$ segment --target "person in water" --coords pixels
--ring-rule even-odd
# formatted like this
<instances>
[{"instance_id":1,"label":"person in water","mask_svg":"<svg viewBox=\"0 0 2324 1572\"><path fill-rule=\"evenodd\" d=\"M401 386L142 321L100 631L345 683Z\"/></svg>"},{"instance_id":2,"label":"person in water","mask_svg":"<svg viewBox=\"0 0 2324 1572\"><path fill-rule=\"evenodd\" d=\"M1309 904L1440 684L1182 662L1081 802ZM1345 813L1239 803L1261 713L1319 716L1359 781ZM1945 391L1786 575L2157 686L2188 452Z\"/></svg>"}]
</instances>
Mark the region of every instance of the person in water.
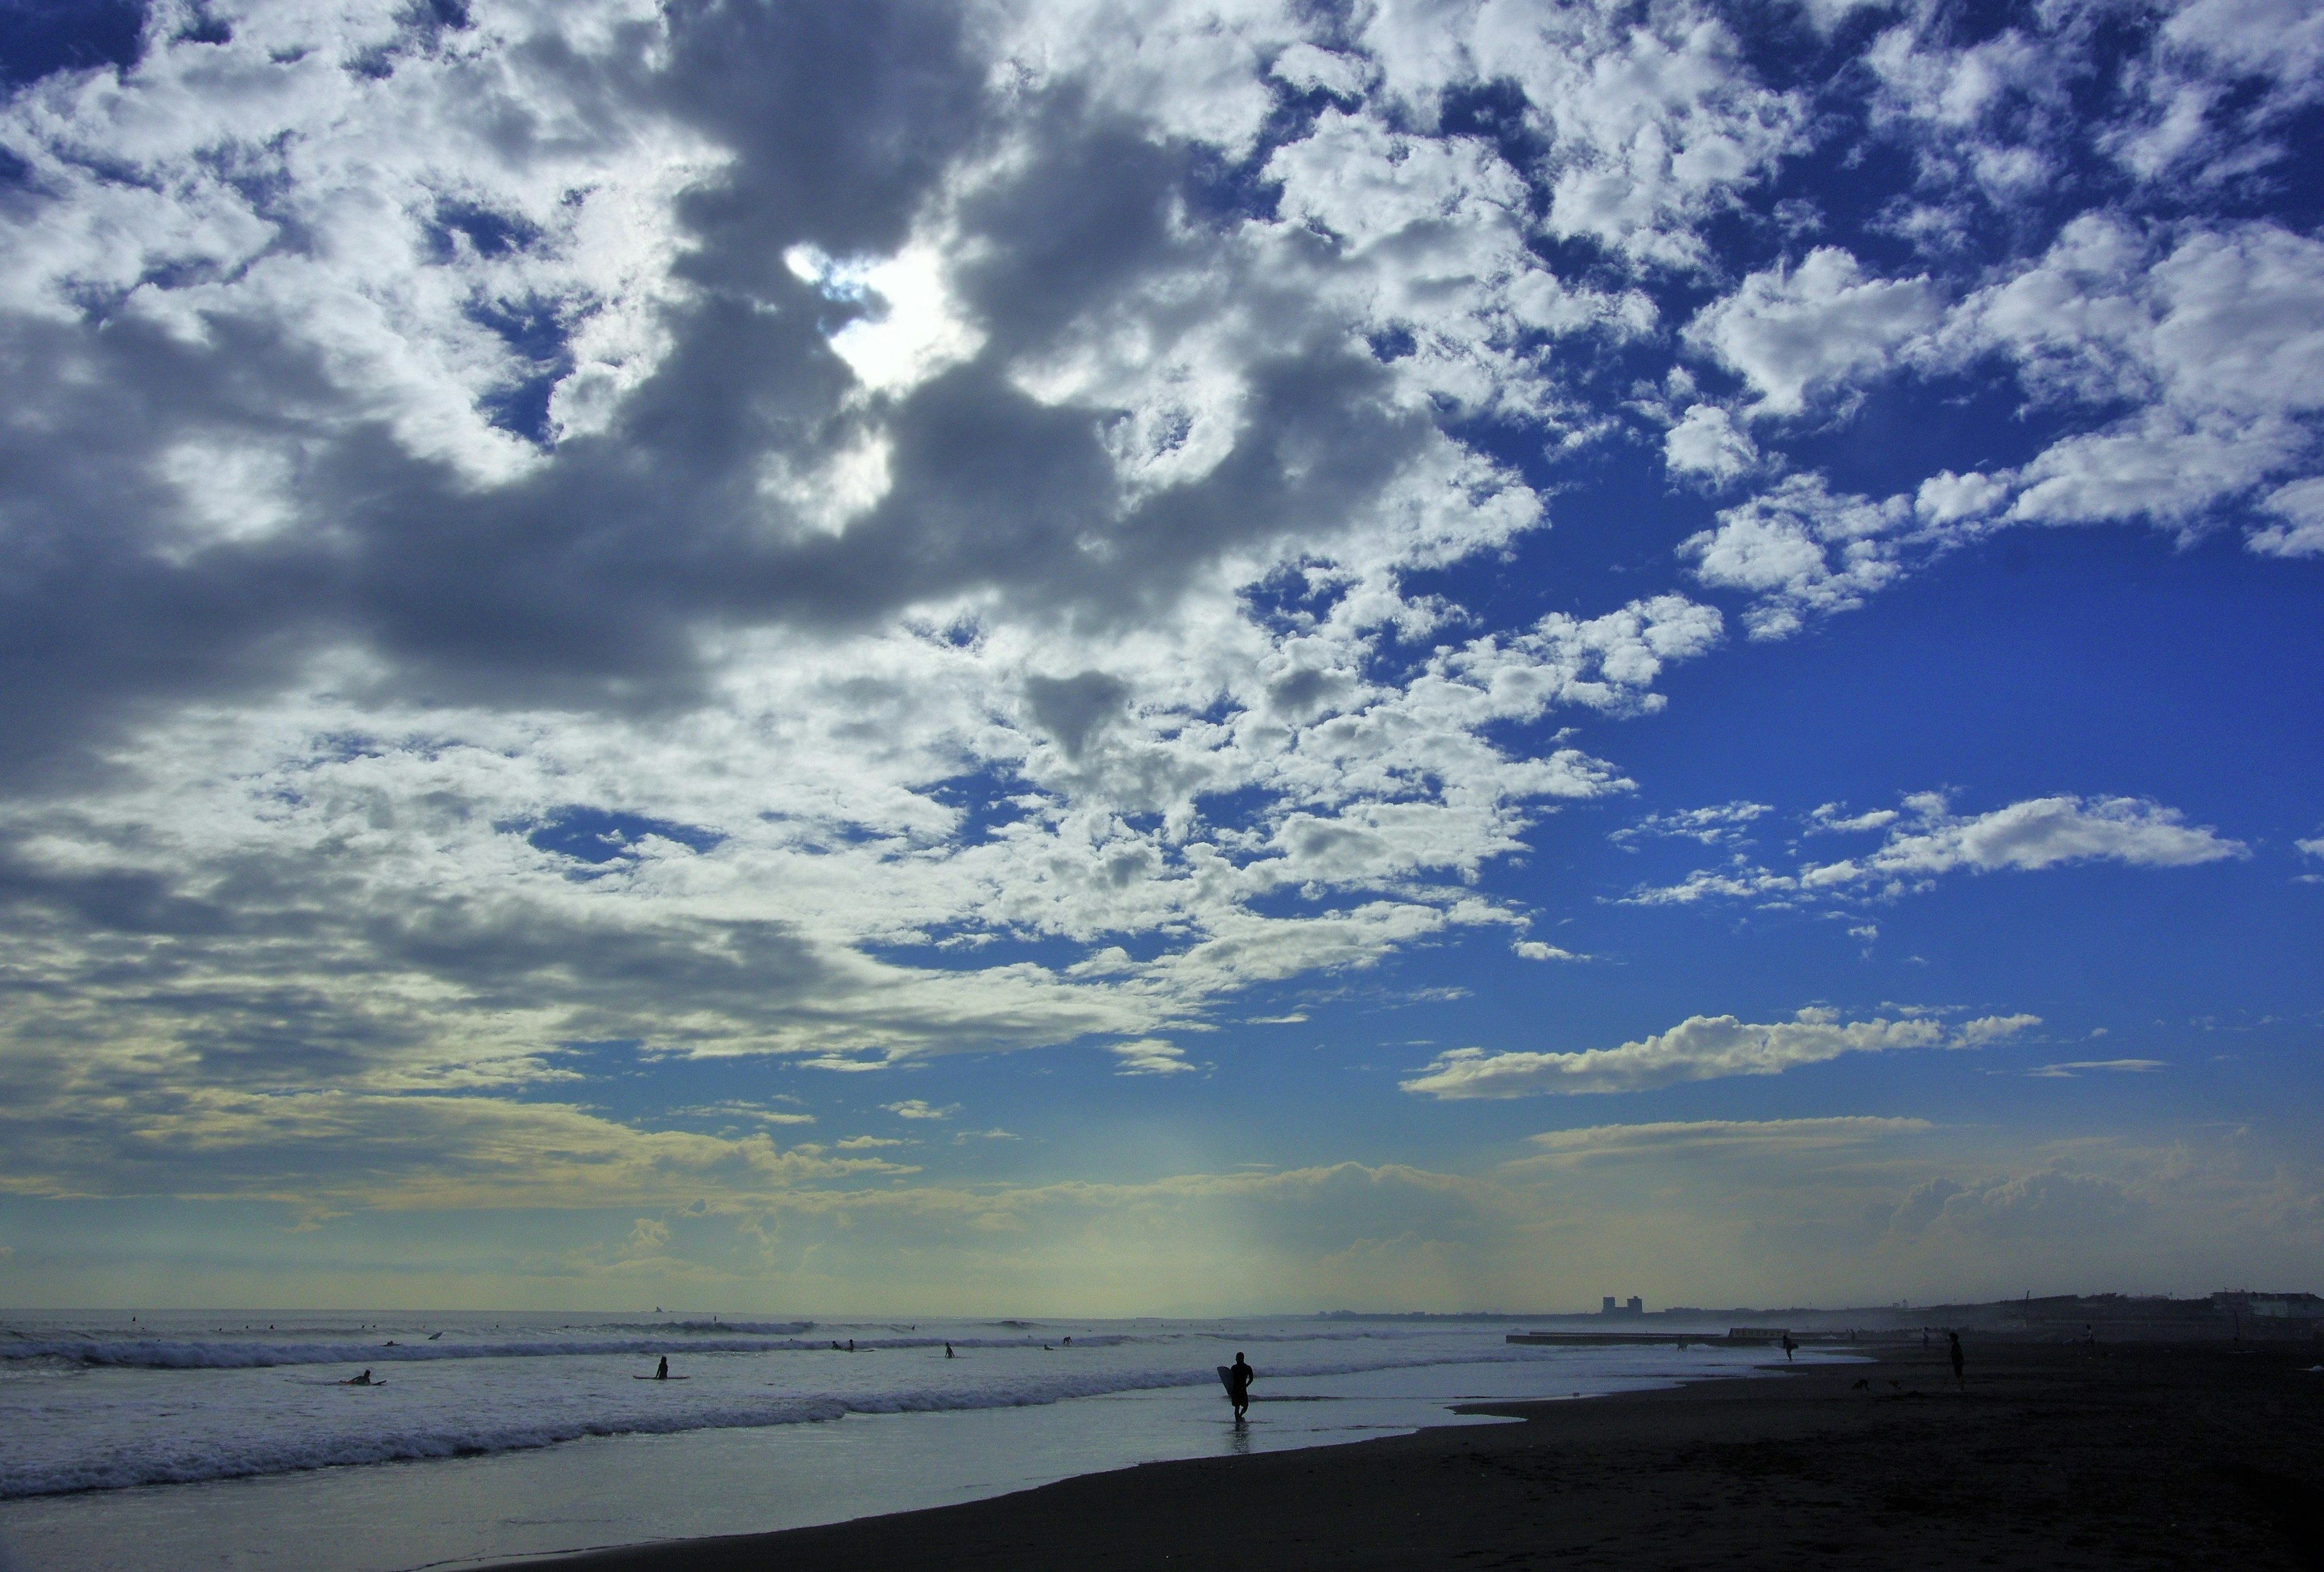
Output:
<instances>
[{"instance_id":1,"label":"person in water","mask_svg":"<svg viewBox=\"0 0 2324 1572\"><path fill-rule=\"evenodd\" d=\"M1948 1331L1949 1344L1948 1356L1958 1387L1965 1389L1964 1365L1965 1362L1964 1352L1957 1331Z\"/></svg>"},{"instance_id":2,"label":"person in water","mask_svg":"<svg viewBox=\"0 0 2324 1572\"><path fill-rule=\"evenodd\" d=\"M669 1364L666 1356L662 1356L659 1361L655 1379L659 1380L669 1380Z\"/></svg>"},{"instance_id":3,"label":"person in water","mask_svg":"<svg viewBox=\"0 0 2324 1572\"><path fill-rule=\"evenodd\" d=\"M347 1379L342 1384L357 1385L374 1385L371 1369L366 1368L356 1377Z\"/></svg>"},{"instance_id":4,"label":"person in water","mask_svg":"<svg viewBox=\"0 0 2324 1572\"><path fill-rule=\"evenodd\" d=\"M956 1356L950 1342L945 1344L945 1356L948 1360Z\"/></svg>"},{"instance_id":5,"label":"person in water","mask_svg":"<svg viewBox=\"0 0 2324 1572\"><path fill-rule=\"evenodd\" d=\"M1249 1386L1256 1374L1246 1360L1243 1352L1237 1351L1234 1363L1227 1371L1229 1393L1236 1421L1242 1422L1250 1398Z\"/></svg>"}]
</instances>

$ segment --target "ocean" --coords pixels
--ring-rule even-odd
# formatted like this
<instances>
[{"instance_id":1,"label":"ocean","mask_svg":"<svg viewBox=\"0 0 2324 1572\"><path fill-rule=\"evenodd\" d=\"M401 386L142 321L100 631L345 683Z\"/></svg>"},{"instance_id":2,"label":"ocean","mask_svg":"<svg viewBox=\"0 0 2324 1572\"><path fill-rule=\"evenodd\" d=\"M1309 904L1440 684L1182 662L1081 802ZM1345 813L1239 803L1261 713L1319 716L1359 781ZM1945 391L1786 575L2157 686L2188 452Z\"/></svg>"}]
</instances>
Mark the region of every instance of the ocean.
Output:
<instances>
[{"instance_id":1,"label":"ocean","mask_svg":"<svg viewBox=\"0 0 2324 1572\"><path fill-rule=\"evenodd\" d=\"M1460 1400L1572 1398L1712 1375L1748 1376L1765 1350L1665 1347L1545 1348L1507 1345L1508 1323L1292 1318L1213 1320L954 1319L820 1321L713 1316L217 1310L202 1312L47 1312L0 1317L0 1564L18 1572L397 1572L657 1540L788 1528L964 1501L1137 1462L1335 1444L1441 1423L1494 1422L1447 1411ZM1235 1427L1214 1371L1242 1351L1259 1374L1248 1425ZM646 1381L664 1356L678 1381Z\"/></svg>"}]
</instances>

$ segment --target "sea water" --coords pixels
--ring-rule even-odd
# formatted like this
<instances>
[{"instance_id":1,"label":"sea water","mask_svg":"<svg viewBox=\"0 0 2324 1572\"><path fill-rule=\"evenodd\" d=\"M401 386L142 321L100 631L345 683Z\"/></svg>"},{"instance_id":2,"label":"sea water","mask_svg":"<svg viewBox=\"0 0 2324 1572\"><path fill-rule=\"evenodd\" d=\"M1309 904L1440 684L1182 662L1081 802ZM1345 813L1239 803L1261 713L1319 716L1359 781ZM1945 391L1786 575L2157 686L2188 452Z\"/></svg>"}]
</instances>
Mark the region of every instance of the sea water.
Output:
<instances>
[{"instance_id":1,"label":"sea water","mask_svg":"<svg viewBox=\"0 0 2324 1572\"><path fill-rule=\"evenodd\" d=\"M0 1558L18 1571L395 1572L671 1538L760 1531L954 1503L1143 1461L1325 1445L1463 1420L1450 1402L1591 1395L1715 1374L1749 1374L1765 1350L1660 1347L1550 1348L1507 1344L1508 1323L1384 1319L809 1321L721 1317L246 1311L32 1314L0 1319ZM1241 1351L1259 1373L1249 1423L1236 1427L1214 1372ZM662 1356L680 1381L647 1380Z\"/></svg>"}]
</instances>

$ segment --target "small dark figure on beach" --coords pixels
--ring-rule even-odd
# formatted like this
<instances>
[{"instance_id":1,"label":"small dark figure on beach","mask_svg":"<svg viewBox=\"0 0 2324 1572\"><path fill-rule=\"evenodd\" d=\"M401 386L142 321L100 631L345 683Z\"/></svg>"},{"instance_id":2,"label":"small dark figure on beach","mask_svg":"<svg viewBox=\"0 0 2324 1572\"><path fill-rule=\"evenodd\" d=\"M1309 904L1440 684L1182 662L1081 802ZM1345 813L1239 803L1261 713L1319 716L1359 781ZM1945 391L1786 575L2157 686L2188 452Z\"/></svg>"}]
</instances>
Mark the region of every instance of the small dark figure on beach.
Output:
<instances>
[{"instance_id":1,"label":"small dark figure on beach","mask_svg":"<svg viewBox=\"0 0 2324 1572\"><path fill-rule=\"evenodd\" d=\"M1256 1374L1246 1361L1243 1352L1238 1350L1234 1363L1228 1370L1229 1393L1236 1421L1242 1422L1249 1400L1249 1388Z\"/></svg>"},{"instance_id":2,"label":"small dark figure on beach","mask_svg":"<svg viewBox=\"0 0 2324 1572\"><path fill-rule=\"evenodd\" d=\"M663 1356L659 1361L655 1379L659 1380L669 1380L669 1365L667 1357Z\"/></svg>"},{"instance_id":3,"label":"small dark figure on beach","mask_svg":"<svg viewBox=\"0 0 2324 1572\"><path fill-rule=\"evenodd\" d=\"M951 1344L947 1341L945 1345L945 1356L948 1360L956 1357Z\"/></svg>"},{"instance_id":4,"label":"small dark figure on beach","mask_svg":"<svg viewBox=\"0 0 2324 1572\"><path fill-rule=\"evenodd\" d=\"M1797 1345L1786 1332L1781 1339L1781 1346L1786 1356L1787 1363L1792 1362Z\"/></svg>"},{"instance_id":5,"label":"small dark figure on beach","mask_svg":"<svg viewBox=\"0 0 2324 1572\"><path fill-rule=\"evenodd\" d=\"M1070 1335L1063 1338L1062 1342L1063 1346L1071 1347L1073 1339Z\"/></svg>"},{"instance_id":6,"label":"small dark figure on beach","mask_svg":"<svg viewBox=\"0 0 2324 1572\"><path fill-rule=\"evenodd\" d=\"M1964 1353L1958 1332L1949 1331L1949 1358L1958 1386L1965 1389L1964 1365Z\"/></svg>"},{"instance_id":7,"label":"small dark figure on beach","mask_svg":"<svg viewBox=\"0 0 2324 1572\"><path fill-rule=\"evenodd\" d=\"M855 1351L855 1340L852 1338L847 1340L846 1347L846 1351L852 1353Z\"/></svg>"}]
</instances>

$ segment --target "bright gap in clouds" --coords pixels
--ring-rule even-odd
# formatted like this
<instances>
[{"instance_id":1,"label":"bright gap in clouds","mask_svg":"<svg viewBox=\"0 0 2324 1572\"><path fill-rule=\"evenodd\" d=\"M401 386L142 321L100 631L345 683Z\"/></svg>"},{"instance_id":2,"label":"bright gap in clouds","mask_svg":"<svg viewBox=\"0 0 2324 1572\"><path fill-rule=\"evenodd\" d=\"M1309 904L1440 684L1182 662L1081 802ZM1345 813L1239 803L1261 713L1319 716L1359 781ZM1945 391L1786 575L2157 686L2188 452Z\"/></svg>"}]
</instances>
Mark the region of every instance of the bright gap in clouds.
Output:
<instances>
[{"instance_id":1,"label":"bright gap in clouds","mask_svg":"<svg viewBox=\"0 0 2324 1572\"><path fill-rule=\"evenodd\" d=\"M876 1206L865 1236L982 1263L1023 1209L1102 1220L1150 1203L1286 1264L1268 1293L1591 1301L1508 1242L1559 1211L1554 1192L1510 1191L1541 1092L1625 1099L1639 1163L1867 1163L1813 1204L1882 1218L1883 1266L1803 1255L1822 1283L1922 1281L1997 1217L2163 1227L2174 1120L2252 1121L2294 1198L2316 1195L2314 924L2324 298L2312 30L2223 6L1712 8L1174 6L831 6L156 0L143 14L4 12L1 579L13 652L0 779L6 1229L60 1202L295 1206L321 1232L388 1209L602 1209L672 1208L664 1247L712 1292L823 1307L910 1298L874 1244L824 1255L819 1219ZM479 1295L537 1278L576 1303L632 1285L579 1236L554 1264L479 1268ZM2316 1242L2306 1203L2259 1207L2231 1247L2256 1269ZM2205 1172L2225 1207L2265 1163L2232 1142ZM99 1282L61 1246L37 1278L64 1299ZM1714 1208L1685 1200L1658 1237L1700 1239ZM2023 1127L2018 1170L1962 1130ZM2067 1057L2103 1027L2122 1058Z\"/></svg>"}]
</instances>

